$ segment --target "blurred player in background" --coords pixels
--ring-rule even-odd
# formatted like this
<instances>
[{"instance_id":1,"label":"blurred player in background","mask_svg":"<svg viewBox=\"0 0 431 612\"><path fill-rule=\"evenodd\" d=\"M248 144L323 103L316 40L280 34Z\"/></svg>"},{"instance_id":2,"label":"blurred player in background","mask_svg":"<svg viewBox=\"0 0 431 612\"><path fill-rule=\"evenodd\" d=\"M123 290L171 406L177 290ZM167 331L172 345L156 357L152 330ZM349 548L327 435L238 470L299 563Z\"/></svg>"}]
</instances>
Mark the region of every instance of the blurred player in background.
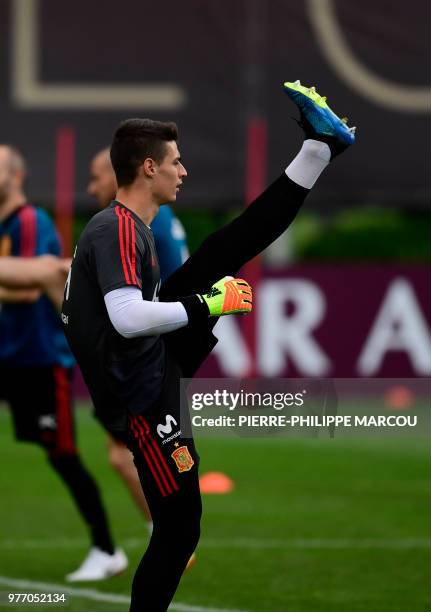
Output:
<instances>
[{"instance_id":1,"label":"blurred player in background","mask_svg":"<svg viewBox=\"0 0 431 612\"><path fill-rule=\"evenodd\" d=\"M123 122L116 131L111 148L111 157L118 184L117 199L90 221L80 238L65 291L63 314L65 331L91 393L97 416L107 429L126 441L131 450L154 522L154 530L148 547L136 571L132 586L131 611L166 612L188 561L199 540L202 509L198 475L199 458L192 437L187 406L180 402L180 379L192 377L215 344L212 328L220 315L248 313L251 309L251 289L244 280L232 278L240 268L280 236L294 219L308 193L331 160L354 142L354 131L335 115L314 88L303 87L299 82L285 84L285 91L299 108L305 137L302 148L280 177L237 218L207 238L199 248L161 287L158 301L160 278L154 241L148 226L163 203L176 201L177 194L187 174L178 151L176 124L134 119Z\"/></svg>"},{"instance_id":2,"label":"blurred player in background","mask_svg":"<svg viewBox=\"0 0 431 612\"><path fill-rule=\"evenodd\" d=\"M153 234L160 267L160 274L162 281L167 278L186 261L189 255L184 228L169 206L161 207L158 214L151 222L151 229ZM137 505L142 511L147 520L150 533L152 529L152 521L150 512L141 486L132 455L126 445L113 437L109 435L108 444L108 451L110 464L118 473L125 483ZM111 162L109 148L104 148L93 157L90 166L90 177L87 192L96 199L100 208L106 208L115 197L117 190L117 182Z\"/></svg>"},{"instance_id":3,"label":"blurred player in background","mask_svg":"<svg viewBox=\"0 0 431 612\"><path fill-rule=\"evenodd\" d=\"M127 568L127 559L121 550L115 549L104 508L97 485L81 461L76 447L72 406L71 382L74 360L63 333L59 315L51 301L42 291L47 291L54 302L58 303L58 290L64 283L64 274L69 262L54 258L60 254L61 248L53 223L44 211L29 204L23 190L26 173L25 159L15 147L0 145L0 255L6 258L0 268L0 278L6 283L0 289L0 397L8 403L11 410L16 439L38 444L44 449L49 463L68 488L82 517L90 530L92 545L90 552L80 569L66 577L71 581L83 578L104 579Z\"/></svg>"},{"instance_id":4,"label":"blurred player in background","mask_svg":"<svg viewBox=\"0 0 431 612\"><path fill-rule=\"evenodd\" d=\"M60 312L64 291L64 285L70 268L71 260L49 255L44 255L25 259L15 256L2 255L0 251L0 303L33 303L44 293L50 298L56 309ZM6 240L3 246L7 253L8 245Z\"/></svg>"}]
</instances>

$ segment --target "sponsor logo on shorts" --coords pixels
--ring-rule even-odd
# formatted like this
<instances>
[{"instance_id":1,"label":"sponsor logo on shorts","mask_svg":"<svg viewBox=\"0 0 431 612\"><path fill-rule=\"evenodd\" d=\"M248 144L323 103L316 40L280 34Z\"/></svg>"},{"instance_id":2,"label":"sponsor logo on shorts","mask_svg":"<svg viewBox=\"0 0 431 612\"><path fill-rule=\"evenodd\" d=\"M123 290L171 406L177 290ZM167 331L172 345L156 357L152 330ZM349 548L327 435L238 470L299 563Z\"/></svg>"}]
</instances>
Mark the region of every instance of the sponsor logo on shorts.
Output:
<instances>
[{"instance_id":1,"label":"sponsor logo on shorts","mask_svg":"<svg viewBox=\"0 0 431 612\"><path fill-rule=\"evenodd\" d=\"M175 462L180 473L190 470L194 465L194 461L189 451L187 446L181 446L174 451L171 455Z\"/></svg>"},{"instance_id":2,"label":"sponsor logo on shorts","mask_svg":"<svg viewBox=\"0 0 431 612\"><path fill-rule=\"evenodd\" d=\"M177 426L177 422L173 416L169 414L167 414L165 420L165 424L159 424L157 427L157 433L162 439L164 438L164 434L169 435L167 434L171 434L173 429L172 424L176 426Z\"/></svg>"},{"instance_id":3,"label":"sponsor logo on shorts","mask_svg":"<svg viewBox=\"0 0 431 612\"><path fill-rule=\"evenodd\" d=\"M176 438L181 435L181 430L176 431L174 434L167 438L162 441L162 445L164 445L170 442Z\"/></svg>"}]
</instances>

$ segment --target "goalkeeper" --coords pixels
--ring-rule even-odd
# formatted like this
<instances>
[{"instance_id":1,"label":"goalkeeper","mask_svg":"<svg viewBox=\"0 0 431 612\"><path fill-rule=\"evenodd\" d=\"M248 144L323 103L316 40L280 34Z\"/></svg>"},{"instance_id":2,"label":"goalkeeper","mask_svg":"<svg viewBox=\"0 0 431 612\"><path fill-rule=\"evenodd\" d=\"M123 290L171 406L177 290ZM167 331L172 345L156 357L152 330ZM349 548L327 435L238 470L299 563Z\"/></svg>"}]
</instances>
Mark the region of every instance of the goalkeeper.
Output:
<instances>
[{"instance_id":1,"label":"goalkeeper","mask_svg":"<svg viewBox=\"0 0 431 612\"><path fill-rule=\"evenodd\" d=\"M131 450L154 522L152 538L134 576L130 611L164 612L168 608L187 563L199 540L201 509L198 474L199 459L193 440L188 434L190 423L187 411L180 406L180 378L192 376L217 342L211 331L219 316L250 312L252 305L251 289L245 281L234 278L240 268L277 238L291 223L316 180L331 160L354 142L354 132L331 111L326 102L313 88L305 88L298 82L284 84L285 92L299 109L305 140L301 150L282 175L235 220L207 238L196 252L160 286L157 258L152 233L148 226L162 203L173 203L187 173L182 163L177 144L178 133L175 124L133 118L122 123L116 131L111 148L111 158L118 185L116 199L90 221L80 238L66 286L62 317L67 337L83 373L94 402L96 415L113 435L124 440Z\"/></svg>"}]
</instances>

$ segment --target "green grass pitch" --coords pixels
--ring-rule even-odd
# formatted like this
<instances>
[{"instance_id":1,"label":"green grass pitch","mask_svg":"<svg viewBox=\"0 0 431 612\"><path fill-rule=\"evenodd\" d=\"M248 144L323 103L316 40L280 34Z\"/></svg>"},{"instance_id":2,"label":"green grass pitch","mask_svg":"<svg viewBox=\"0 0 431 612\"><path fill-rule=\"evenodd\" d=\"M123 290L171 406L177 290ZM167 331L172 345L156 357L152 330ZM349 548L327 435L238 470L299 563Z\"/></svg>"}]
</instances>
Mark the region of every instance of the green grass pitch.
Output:
<instances>
[{"instance_id":1,"label":"green grass pitch","mask_svg":"<svg viewBox=\"0 0 431 612\"><path fill-rule=\"evenodd\" d=\"M201 471L220 470L231 476L235 482L235 490L227 496L205 496L202 538L195 567L184 576L175 600L185 605L183 610L229 609L263 612L419 612L431 610L431 590L429 572L431 564L431 446L427 440L329 439L325 436L319 439L202 439L198 444L201 460ZM13 441L9 411L0 410L0 570L0 592L17 591L5 585L8 579L64 584L64 575L78 565L87 551L88 543L84 527L66 492L37 447ZM132 564L128 572L105 582L82 586L106 594L128 595L134 569L149 537L139 515L123 486L108 465L103 432L87 410L79 409L77 413L79 441L85 461L101 486L117 543L124 546ZM70 596L69 612L127 612L127 603L98 602L81 595Z\"/></svg>"}]
</instances>

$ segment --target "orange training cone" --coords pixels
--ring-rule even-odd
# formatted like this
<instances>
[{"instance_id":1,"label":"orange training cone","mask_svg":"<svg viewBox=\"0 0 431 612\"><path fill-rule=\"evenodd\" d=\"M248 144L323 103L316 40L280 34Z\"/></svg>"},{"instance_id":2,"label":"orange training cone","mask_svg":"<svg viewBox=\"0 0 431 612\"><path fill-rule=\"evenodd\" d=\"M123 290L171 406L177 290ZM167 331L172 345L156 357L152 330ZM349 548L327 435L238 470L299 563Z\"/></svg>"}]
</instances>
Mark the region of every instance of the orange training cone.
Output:
<instances>
[{"instance_id":1,"label":"orange training cone","mask_svg":"<svg viewBox=\"0 0 431 612\"><path fill-rule=\"evenodd\" d=\"M200 490L202 494L225 494L230 492L233 490L234 486L233 480L223 473L219 472L209 472L201 476L200 481Z\"/></svg>"},{"instance_id":2,"label":"orange training cone","mask_svg":"<svg viewBox=\"0 0 431 612\"><path fill-rule=\"evenodd\" d=\"M385 405L389 408L400 410L406 410L412 408L415 402L415 395L413 391L406 386L402 385L397 385L392 387L387 390L384 397Z\"/></svg>"}]
</instances>

